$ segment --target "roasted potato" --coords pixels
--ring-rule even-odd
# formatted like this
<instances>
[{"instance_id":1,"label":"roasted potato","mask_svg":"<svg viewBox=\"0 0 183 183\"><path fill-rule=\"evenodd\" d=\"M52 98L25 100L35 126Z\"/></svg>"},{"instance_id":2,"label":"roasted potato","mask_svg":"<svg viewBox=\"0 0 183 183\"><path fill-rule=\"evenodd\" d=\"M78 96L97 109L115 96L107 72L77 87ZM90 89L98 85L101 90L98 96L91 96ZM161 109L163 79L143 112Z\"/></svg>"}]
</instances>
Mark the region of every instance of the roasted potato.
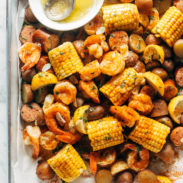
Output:
<instances>
[{"instance_id":1,"label":"roasted potato","mask_svg":"<svg viewBox=\"0 0 183 183\"><path fill-rule=\"evenodd\" d=\"M168 75L168 73L162 68L156 67L158 68L154 68L152 71L153 73L157 75L163 80L167 79Z\"/></svg>"},{"instance_id":2,"label":"roasted potato","mask_svg":"<svg viewBox=\"0 0 183 183\"><path fill-rule=\"evenodd\" d=\"M156 120L163 124L164 124L170 127L171 128L173 128L173 123L171 119L169 117L165 116L163 117L156 118Z\"/></svg>"},{"instance_id":3,"label":"roasted potato","mask_svg":"<svg viewBox=\"0 0 183 183\"><path fill-rule=\"evenodd\" d=\"M122 161L118 161L114 163L111 167L111 173L113 176L119 173L120 172L124 171L128 169L129 169L128 164L126 162Z\"/></svg>"},{"instance_id":4,"label":"roasted potato","mask_svg":"<svg viewBox=\"0 0 183 183\"><path fill-rule=\"evenodd\" d=\"M127 172L122 172L117 178L117 182L115 183L133 183L133 177L132 173L125 171Z\"/></svg>"},{"instance_id":5,"label":"roasted potato","mask_svg":"<svg viewBox=\"0 0 183 183\"><path fill-rule=\"evenodd\" d=\"M87 117L88 121L93 121L99 119L101 119L104 115L104 108L103 107L99 105L100 106L94 106L89 108L87 112L87 116L89 117Z\"/></svg>"},{"instance_id":6,"label":"roasted potato","mask_svg":"<svg viewBox=\"0 0 183 183\"><path fill-rule=\"evenodd\" d=\"M146 169L147 170L144 170L138 173L138 178L137 176L138 183L159 183L159 182L155 174L150 170Z\"/></svg>"},{"instance_id":7,"label":"roasted potato","mask_svg":"<svg viewBox=\"0 0 183 183\"><path fill-rule=\"evenodd\" d=\"M103 170L99 170L97 173L95 178L96 182L97 183L111 183L112 181L112 176L110 171L105 169L101 169Z\"/></svg>"},{"instance_id":8,"label":"roasted potato","mask_svg":"<svg viewBox=\"0 0 183 183\"><path fill-rule=\"evenodd\" d=\"M146 39L145 42L147 45L152 45L150 44L159 45L161 42L160 38L155 37L153 34L149 34Z\"/></svg>"},{"instance_id":9,"label":"roasted potato","mask_svg":"<svg viewBox=\"0 0 183 183\"><path fill-rule=\"evenodd\" d=\"M171 141L174 145L175 146L182 146L183 144L183 127L178 127L174 128L170 135L170 139Z\"/></svg>"},{"instance_id":10,"label":"roasted potato","mask_svg":"<svg viewBox=\"0 0 183 183\"><path fill-rule=\"evenodd\" d=\"M168 72L172 72L174 69L174 62L172 60L168 59L169 60L165 60L162 66L163 66L164 69Z\"/></svg>"},{"instance_id":11,"label":"roasted potato","mask_svg":"<svg viewBox=\"0 0 183 183\"><path fill-rule=\"evenodd\" d=\"M36 173L39 179L44 180L48 180L53 178L55 174L51 168L46 161L44 161L38 164L36 169Z\"/></svg>"}]
</instances>

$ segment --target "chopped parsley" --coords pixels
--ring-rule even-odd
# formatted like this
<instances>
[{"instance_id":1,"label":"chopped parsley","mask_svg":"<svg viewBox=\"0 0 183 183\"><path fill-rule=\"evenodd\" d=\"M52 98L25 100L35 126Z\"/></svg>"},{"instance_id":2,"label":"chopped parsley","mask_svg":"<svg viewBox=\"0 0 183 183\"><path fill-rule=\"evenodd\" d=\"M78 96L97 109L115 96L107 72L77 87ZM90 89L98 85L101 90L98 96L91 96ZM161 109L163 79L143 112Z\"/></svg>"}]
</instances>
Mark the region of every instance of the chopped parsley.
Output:
<instances>
[{"instance_id":1,"label":"chopped parsley","mask_svg":"<svg viewBox=\"0 0 183 183\"><path fill-rule=\"evenodd\" d=\"M58 95L60 93L56 91L56 95Z\"/></svg>"},{"instance_id":2,"label":"chopped parsley","mask_svg":"<svg viewBox=\"0 0 183 183\"><path fill-rule=\"evenodd\" d=\"M107 136L105 136L105 140L110 140L111 138L111 134L110 136L109 132Z\"/></svg>"},{"instance_id":3,"label":"chopped parsley","mask_svg":"<svg viewBox=\"0 0 183 183\"><path fill-rule=\"evenodd\" d=\"M20 38L26 41L27 41L27 39L21 36L23 35L20 35L20 37Z\"/></svg>"},{"instance_id":4,"label":"chopped parsley","mask_svg":"<svg viewBox=\"0 0 183 183\"><path fill-rule=\"evenodd\" d=\"M32 109L33 108L31 104L29 104L28 107Z\"/></svg>"},{"instance_id":5,"label":"chopped parsley","mask_svg":"<svg viewBox=\"0 0 183 183\"><path fill-rule=\"evenodd\" d=\"M93 90L97 89L95 85L93 85L92 90Z\"/></svg>"},{"instance_id":6,"label":"chopped parsley","mask_svg":"<svg viewBox=\"0 0 183 183\"><path fill-rule=\"evenodd\" d=\"M141 147L138 145L136 145L136 148L139 153L141 151Z\"/></svg>"},{"instance_id":7,"label":"chopped parsley","mask_svg":"<svg viewBox=\"0 0 183 183\"><path fill-rule=\"evenodd\" d=\"M111 34L111 37L115 38L115 35L113 34Z\"/></svg>"},{"instance_id":8,"label":"chopped parsley","mask_svg":"<svg viewBox=\"0 0 183 183\"><path fill-rule=\"evenodd\" d=\"M64 53L62 52L60 52L60 55L64 55Z\"/></svg>"}]
</instances>

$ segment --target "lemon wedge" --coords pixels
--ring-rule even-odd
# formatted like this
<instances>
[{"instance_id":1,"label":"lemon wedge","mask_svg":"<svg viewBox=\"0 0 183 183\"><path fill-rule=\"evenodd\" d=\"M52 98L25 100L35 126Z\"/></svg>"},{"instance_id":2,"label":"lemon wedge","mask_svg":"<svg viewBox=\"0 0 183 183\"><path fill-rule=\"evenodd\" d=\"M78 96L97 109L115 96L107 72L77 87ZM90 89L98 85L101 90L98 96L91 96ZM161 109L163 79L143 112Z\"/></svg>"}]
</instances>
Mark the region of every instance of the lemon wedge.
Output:
<instances>
[{"instance_id":1,"label":"lemon wedge","mask_svg":"<svg viewBox=\"0 0 183 183\"><path fill-rule=\"evenodd\" d=\"M149 45L145 48L144 52L144 56L143 54L144 61L146 64L152 61L152 60L156 60L160 62L162 64L163 64L165 55L163 48L157 45Z\"/></svg>"},{"instance_id":2,"label":"lemon wedge","mask_svg":"<svg viewBox=\"0 0 183 183\"><path fill-rule=\"evenodd\" d=\"M78 132L79 130L79 132L84 134L88 133L86 131L87 115L87 112L90 106L88 105L84 105L86 106L82 106L80 107L74 112L73 121Z\"/></svg>"},{"instance_id":3,"label":"lemon wedge","mask_svg":"<svg viewBox=\"0 0 183 183\"><path fill-rule=\"evenodd\" d=\"M37 89L48 85L55 84L58 82L57 77L53 74L46 72L40 72L34 76L32 80L31 85L33 91L37 90Z\"/></svg>"},{"instance_id":4,"label":"lemon wedge","mask_svg":"<svg viewBox=\"0 0 183 183\"><path fill-rule=\"evenodd\" d=\"M151 72L146 72L145 74L144 72L144 77L151 86L162 96L164 96L164 84L161 78L157 75Z\"/></svg>"},{"instance_id":5,"label":"lemon wedge","mask_svg":"<svg viewBox=\"0 0 183 183\"><path fill-rule=\"evenodd\" d=\"M168 106L168 110L171 117L176 123L180 124L180 121L181 115L183 112L183 97L181 94L180 96L174 97L170 102Z\"/></svg>"}]
</instances>

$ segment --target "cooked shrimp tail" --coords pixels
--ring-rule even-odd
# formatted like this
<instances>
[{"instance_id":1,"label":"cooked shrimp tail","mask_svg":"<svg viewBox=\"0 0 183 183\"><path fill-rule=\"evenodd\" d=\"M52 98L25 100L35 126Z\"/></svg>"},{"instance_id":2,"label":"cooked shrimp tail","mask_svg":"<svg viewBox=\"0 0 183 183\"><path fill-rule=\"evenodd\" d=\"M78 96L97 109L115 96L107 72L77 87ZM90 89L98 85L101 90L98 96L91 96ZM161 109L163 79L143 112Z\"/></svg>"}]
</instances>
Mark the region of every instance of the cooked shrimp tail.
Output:
<instances>
[{"instance_id":1,"label":"cooked shrimp tail","mask_svg":"<svg viewBox=\"0 0 183 183\"><path fill-rule=\"evenodd\" d=\"M64 132L63 135L57 135L56 138L61 141L65 143L71 144L75 144L76 142L80 140L82 135L78 133L77 134L73 134L70 132Z\"/></svg>"}]
</instances>

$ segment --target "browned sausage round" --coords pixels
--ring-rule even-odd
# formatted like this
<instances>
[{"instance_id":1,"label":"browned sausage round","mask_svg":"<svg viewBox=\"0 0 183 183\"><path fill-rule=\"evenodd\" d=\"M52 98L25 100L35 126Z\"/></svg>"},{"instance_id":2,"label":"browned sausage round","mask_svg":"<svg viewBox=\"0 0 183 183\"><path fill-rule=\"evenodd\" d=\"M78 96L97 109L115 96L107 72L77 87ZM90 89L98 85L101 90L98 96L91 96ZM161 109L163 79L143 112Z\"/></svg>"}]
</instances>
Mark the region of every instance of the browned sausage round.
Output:
<instances>
[{"instance_id":1,"label":"browned sausage round","mask_svg":"<svg viewBox=\"0 0 183 183\"><path fill-rule=\"evenodd\" d=\"M38 21L34 15L31 9L29 8L31 7L27 7L25 11L25 18L28 22L33 23L37 23Z\"/></svg>"},{"instance_id":2,"label":"browned sausage round","mask_svg":"<svg viewBox=\"0 0 183 183\"><path fill-rule=\"evenodd\" d=\"M173 159L174 161L175 152L171 144L166 144L162 150L160 150L162 151L156 154L161 160L162 160L166 163L172 163Z\"/></svg>"},{"instance_id":3,"label":"browned sausage round","mask_svg":"<svg viewBox=\"0 0 183 183\"><path fill-rule=\"evenodd\" d=\"M43 67L47 64L49 63L49 59L48 56L41 56L37 64L36 63L36 68L39 72L43 72ZM53 72L53 70L50 66L50 70L49 68L46 72L54 73Z\"/></svg>"},{"instance_id":4,"label":"browned sausage round","mask_svg":"<svg viewBox=\"0 0 183 183\"><path fill-rule=\"evenodd\" d=\"M131 51L129 51L127 57L125 59L125 66L128 67L134 67L137 63L139 58L137 54Z\"/></svg>"},{"instance_id":5,"label":"browned sausage round","mask_svg":"<svg viewBox=\"0 0 183 183\"><path fill-rule=\"evenodd\" d=\"M136 4L140 12L147 14L148 14L152 11L153 5L153 0L135 0L135 4Z\"/></svg>"},{"instance_id":6,"label":"browned sausage round","mask_svg":"<svg viewBox=\"0 0 183 183\"><path fill-rule=\"evenodd\" d=\"M154 99L154 98L156 94L156 92L154 88L150 86L146 85L145 86L144 85L140 91L140 93L148 95L152 98L150 99Z\"/></svg>"},{"instance_id":7,"label":"browned sausage round","mask_svg":"<svg viewBox=\"0 0 183 183\"><path fill-rule=\"evenodd\" d=\"M24 121L30 123L28 122L32 122L36 121L42 123L40 122L44 121L44 115L41 107L36 103L32 103L30 104L26 104L22 106L21 111L21 116Z\"/></svg>"},{"instance_id":8,"label":"browned sausage round","mask_svg":"<svg viewBox=\"0 0 183 183\"><path fill-rule=\"evenodd\" d=\"M168 101L177 95L178 91L178 90L175 84L174 80L170 79L169 79L164 82L165 90L164 95L164 99Z\"/></svg>"},{"instance_id":9,"label":"browned sausage round","mask_svg":"<svg viewBox=\"0 0 183 183\"><path fill-rule=\"evenodd\" d=\"M109 45L112 50L116 50L120 51L120 46L122 46L124 44L128 44L128 34L124 31L117 31L112 33L111 32L109 39Z\"/></svg>"},{"instance_id":10,"label":"browned sausage round","mask_svg":"<svg viewBox=\"0 0 183 183\"><path fill-rule=\"evenodd\" d=\"M75 74L74 74L69 77L69 81L74 85L77 85L78 84L80 79L79 78L79 74L77 73Z\"/></svg>"},{"instance_id":11,"label":"browned sausage round","mask_svg":"<svg viewBox=\"0 0 183 183\"><path fill-rule=\"evenodd\" d=\"M149 34L146 39L145 41L147 45L151 45L152 44L157 45L161 43L161 40L152 34Z\"/></svg>"},{"instance_id":12,"label":"browned sausage round","mask_svg":"<svg viewBox=\"0 0 183 183\"><path fill-rule=\"evenodd\" d=\"M84 47L84 41L82 40L77 40L73 42L73 44L77 52L80 56L81 58L85 58L85 57L87 54L87 48Z\"/></svg>"},{"instance_id":13,"label":"browned sausage round","mask_svg":"<svg viewBox=\"0 0 183 183\"><path fill-rule=\"evenodd\" d=\"M68 42L66 41L73 42L75 39L75 35L73 31L71 32L67 32L69 31L65 32L62 34L61 41L61 43Z\"/></svg>"},{"instance_id":14,"label":"browned sausage round","mask_svg":"<svg viewBox=\"0 0 183 183\"><path fill-rule=\"evenodd\" d=\"M145 73L146 71L146 69L144 63L142 61L138 61L134 67L133 68L139 73Z\"/></svg>"},{"instance_id":15,"label":"browned sausage round","mask_svg":"<svg viewBox=\"0 0 183 183\"><path fill-rule=\"evenodd\" d=\"M37 165L36 172L36 173L39 178L39 179L44 180L48 180L53 178L55 174L51 168L46 161L45 161L41 162L41 163Z\"/></svg>"},{"instance_id":16,"label":"browned sausage round","mask_svg":"<svg viewBox=\"0 0 183 183\"><path fill-rule=\"evenodd\" d=\"M165 54L165 58L168 59L172 57L172 53L171 48L166 45L161 45L161 46L163 49Z\"/></svg>"},{"instance_id":17,"label":"browned sausage round","mask_svg":"<svg viewBox=\"0 0 183 183\"><path fill-rule=\"evenodd\" d=\"M22 28L19 38L21 43L23 44L27 42L32 42L33 40L33 35L35 31L35 30L34 26L30 25L26 25Z\"/></svg>"},{"instance_id":18,"label":"browned sausage round","mask_svg":"<svg viewBox=\"0 0 183 183\"><path fill-rule=\"evenodd\" d=\"M182 112L180 120L180 123L183 127L183 114Z\"/></svg>"},{"instance_id":19,"label":"browned sausage round","mask_svg":"<svg viewBox=\"0 0 183 183\"><path fill-rule=\"evenodd\" d=\"M154 68L152 71L153 73L157 75L163 80L167 79L168 75L168 73L162 68L156 67L158 68Z\"/></svg>"},{"instance_id":20,"label":"browned sausage round","mask_svg":"<svg viewBox=\"0 0 183 183\"><path fill-rule=\"evenodd\" d=\"M96 119L101 119L104 115L104 108L101 106L93 106L95 107L90 107L88 110L88 114L87 112L88 115L88 119L87 117L88 121L89 121L98 120Z\"/></svg>"},{"instance_id":21,"label":"browned sausage round","mask_svg":"<svg viewBox=\"0 0 183 183\"><path fill-rule=\"evenodd\" d=\"M23 72L22 73L22 79L25 81L30 83L31 82L34 75L36 75L36 72L34 68L32 68Z\"/></svg>"},{"instance_id":22,"label":"browned sausage round","mask_svg":"<svg viewBox=\"0 0 183 183\"><path fill-rule=\"evenodd\" d=\"M177 84L181 87L183 87L183 67L181 67L177 69L175 73L175 79Z\"/></svg>"},{"instance_id":23,"label":"browned sausage round","mask_svg":"<svg viewBox=\"0 0 183 183\"><path fill-rule=\"evenodd\" d=\"M146 66L146 70L152 70L152 69L160 66L160 62L154 61L147 63Z\"/></svg>"},{"instance_id":24,"label":"browned sausage round","mask_svg":"<svg viewBox=\"0 0 183 183\"><path fill-rule=\"evenodd\" d=\"M31 90L31 85L29 84L25 84L25 82L22 86L22 99L23 103L29 103L33 100L34 96L32 89Z\"/></svg>"},{"instance_id":25,"label":"browned sausage round","mask_svg":"<svg viewBox=\"0 0 183 183\"><path fill-rule=\"evenodd\" d=\"M54 48L58 45L59 41L59 39L58 35L54 34L51 34L43 30L39 29L38 29L34 32L33 37L33 42L37 42L41 44L42 45L42 49L46 52L47 52Z\"/></svg>"},{"instance_id":26,"label":"browned sausage round","mask_svg":"<svg viewBox=\"0 0 183 183\"><path fill-rule=\"evenodd\" d=\"M160 117L156 118L156 120L163 124L164 124L170 127L171 128L173 128L173 124L172 120L168 117L166 116L162 116L164 117Z\"/></svg>"},{"instance_id":27,"label":"browned sausage round","mask_svg":"<svg viewBox=\"0 0 183 183\"><path fill-rule=\"evenodd\" d=\"M117 180L117 183L132 183L133 181L133 177L132 173L128 172L123 172L118 176Z\"/></svg>"},{"instance_id":28,"label":"browned sausage round","mask_svg":"<svg viewBox=\"0 0 183 183\"><path fill-rule=\"evenodd\" d=\"M168 109L167 105L165 101L161 99L158 99L154 101L153 102L154 107L151 114L151 117L158 117L168 115Z\"/></svg>"},{"instance_id":29,"label":"browned sausage round","mask_svg":"<svg viewBox=\"0 0 183 183\"><path fill-rule=\"evenodd\" d=\"M183 127L178 127L174 128L170 135L170 139L175 146L182 146L183 144Z\"/></svg>"},{"instance_id":30,"label":"browned sausage round","mask_svg":"<svg viewBox=\"0 0 183 183\"><path fill-rule=\"evenodd\" d=\"M174 62L173 61L169 59L170 60L165 60L162 66L164 67L167 72L172 72L174 69Z\"/></svg>"}]
</instances>

